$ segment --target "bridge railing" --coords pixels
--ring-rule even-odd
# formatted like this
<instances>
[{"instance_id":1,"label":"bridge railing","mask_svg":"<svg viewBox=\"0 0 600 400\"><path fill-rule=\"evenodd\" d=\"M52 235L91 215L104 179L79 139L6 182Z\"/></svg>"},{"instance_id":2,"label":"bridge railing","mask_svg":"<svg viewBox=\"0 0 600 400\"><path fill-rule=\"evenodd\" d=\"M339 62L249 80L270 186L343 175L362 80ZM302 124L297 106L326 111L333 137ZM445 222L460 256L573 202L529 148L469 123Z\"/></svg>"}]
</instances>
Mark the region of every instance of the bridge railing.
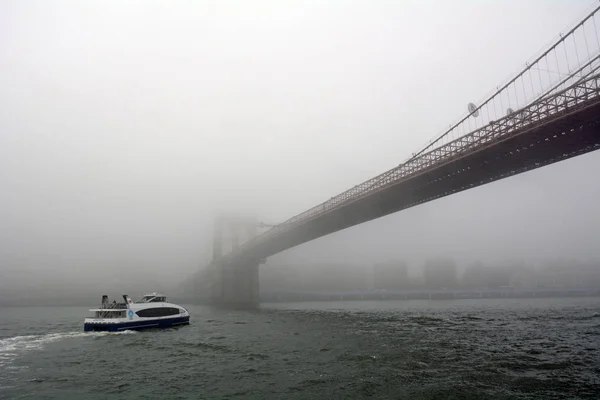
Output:
<instances>
[{"instance_id":1,"label":"bridge railing","mask_svg":"<svg viewBox=\"0 0 600 400\"><path fill-rule=\"evenodd\" d=\"M594 74L551 96L544 97L529 105L485 126L414 158L401 165L362 183L304 212L299 214L245 243L238 251L243 251L267 240L274 236L347 204L358 200L375 192L396 184L428 169L434 168L469 152L475 151L493 141L504 139L563 117L577 110L582 106L587 106L591 100L600 100L600 74Z\"/></svg>"}]
</instances>

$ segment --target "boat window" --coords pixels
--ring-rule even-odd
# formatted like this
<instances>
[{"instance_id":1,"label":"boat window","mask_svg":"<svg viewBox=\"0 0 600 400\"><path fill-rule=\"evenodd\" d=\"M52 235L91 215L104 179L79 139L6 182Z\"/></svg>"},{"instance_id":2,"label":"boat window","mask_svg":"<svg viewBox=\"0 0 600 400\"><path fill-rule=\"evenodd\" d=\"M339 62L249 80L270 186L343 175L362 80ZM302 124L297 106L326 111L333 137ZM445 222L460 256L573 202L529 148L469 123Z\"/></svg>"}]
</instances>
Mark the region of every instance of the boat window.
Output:
<instances>
[{"instance_id":1,"label":"boat window","mask_svg":"<svg viewBox=\"0 0 600 400\"><path fill-rule=\"evenodd\" d=\"M138 311L135 313L140 317L160 317L174 315L179 314L179 309L170 307L156 307Z\"/></svg>"},{"instance_id":2,"label":"boat window","mask_svg":"<svg viewBox=\"0 0 600 400\"><path fill-rule=\"evenodd\" d=\"M162 296L158 296L148 295L150 296L145 296L140 300L136 302L139 303L151 303L162 302L166 302L166 297Z\"/></svg>"}]
</instances>

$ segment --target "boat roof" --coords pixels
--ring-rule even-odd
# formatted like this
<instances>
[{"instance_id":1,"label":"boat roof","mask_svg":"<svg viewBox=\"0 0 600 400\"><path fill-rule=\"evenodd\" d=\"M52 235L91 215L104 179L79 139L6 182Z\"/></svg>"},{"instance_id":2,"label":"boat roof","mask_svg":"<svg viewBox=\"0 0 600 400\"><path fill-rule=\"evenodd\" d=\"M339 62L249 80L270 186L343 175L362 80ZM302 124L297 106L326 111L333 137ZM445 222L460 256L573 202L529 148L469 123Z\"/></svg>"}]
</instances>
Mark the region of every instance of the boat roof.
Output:
<instances>
[{"instance_id":1,"label":"boat roof","mask_svg":"<svg viewBox=\"0 0 600 400\"><path fill-rule=\"evenodd\" d=\"M127 311L127 309L126 308L114 309L96 308L92 309L89 309L89 311L98 312L120 312Z\"/></svg>"},{"instance_id":2,"label":"boat roof","mask_svg":"<svg viewBox=\"0 0 600 400\"><path fill-rule=\"evenodd\" d=\"M147 293L142 296L144 297L166 297L166 296L160 293L154 292L150 292L152 293Z\"/></svg>"}]
</instances>

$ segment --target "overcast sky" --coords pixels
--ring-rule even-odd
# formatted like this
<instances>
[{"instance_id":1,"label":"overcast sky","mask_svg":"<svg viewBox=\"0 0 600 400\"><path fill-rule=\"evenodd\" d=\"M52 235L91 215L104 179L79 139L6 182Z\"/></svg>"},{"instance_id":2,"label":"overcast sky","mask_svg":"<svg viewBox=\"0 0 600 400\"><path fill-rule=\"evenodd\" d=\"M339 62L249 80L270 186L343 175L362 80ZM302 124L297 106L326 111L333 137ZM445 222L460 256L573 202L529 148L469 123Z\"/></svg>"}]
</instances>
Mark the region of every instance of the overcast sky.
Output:
<instances>
[{"instance_id":1,"label":"overcast sky","mask_svg":"<svg viewBox=\"0 0 600 400\"><path fill-rule=\"evenodd\" d=\"M18 273L28 280L59 271L76 280L118 271L143 272L174 281L209 259L213 215L218 212L249 212L268 222L279 222L396 165L463 114L469 101L478 101L587 10L593 2L573 0L365 1L45 1L3 0L0 6L0 276ZM277 256L274 260L404 256L412 261L438 252L461 258L535 257L546 254L600 256L595 248L600 231L600 212L598 207L600 154L591 154L411 209L331 236Z\"/></svg>"}]
</instances>

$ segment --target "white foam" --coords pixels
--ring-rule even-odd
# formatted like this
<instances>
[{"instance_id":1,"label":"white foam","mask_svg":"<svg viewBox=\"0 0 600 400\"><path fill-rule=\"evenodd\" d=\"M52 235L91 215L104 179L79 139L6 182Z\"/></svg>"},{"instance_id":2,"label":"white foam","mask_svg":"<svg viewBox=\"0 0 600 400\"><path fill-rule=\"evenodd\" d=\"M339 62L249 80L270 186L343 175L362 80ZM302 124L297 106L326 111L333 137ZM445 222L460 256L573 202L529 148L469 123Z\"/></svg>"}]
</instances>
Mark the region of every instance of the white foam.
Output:
<instances>
[{"instance_id":1,"label":"white foam","mask_svg":"<svg viewBox=\"0 0 600 400\"><path fill-rule=\"evenodd\" d=\"M18 336L2 339L0 339L0 366L6 365L16 358L22 352L42 349L46 344L66 339L84 337L100 337L110 335L122 335L135 334L138 332L132 331L124 331L120 332L75 332L53 333L41 335L32 335Z\"/></svg>"}]
</instances>

